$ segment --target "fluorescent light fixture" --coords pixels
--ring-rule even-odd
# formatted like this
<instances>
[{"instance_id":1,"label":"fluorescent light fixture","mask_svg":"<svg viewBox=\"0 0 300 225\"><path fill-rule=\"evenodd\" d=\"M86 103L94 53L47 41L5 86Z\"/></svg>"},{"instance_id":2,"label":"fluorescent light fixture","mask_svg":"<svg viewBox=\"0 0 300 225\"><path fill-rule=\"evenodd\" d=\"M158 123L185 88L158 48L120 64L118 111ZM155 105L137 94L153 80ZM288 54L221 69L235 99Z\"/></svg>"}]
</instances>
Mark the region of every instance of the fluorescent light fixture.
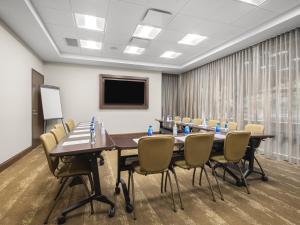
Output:
<instances>
[{"instance_id":1,"label":"fluorescent light fixture","mask_svg":"<svg viewBox=\"0 0 300 225\"><path fill-rule=\"evenodd\" d=\"M126 46L125 51L124 49L124 53L129 54L133 54L140 55L144 52L145 48L142 48L134 46Z\"/></svg>"},{"instance_id":2,"label":"fluorescent light fixture","mask_svg":"<svg viewBox=\"0 0 300 225\"><path fill-rule=\"evenodd\" d=\"M160 57L164 58L168 58L172 59L176 58L182 54L182 53L171 51L165 51Z\"/></svg>"},{"instance_id":3,"label":"fluorescent light fixture","mask_svg":"<svg viewBox=\"0 0 300 225\"><path fill-rule=\"evenodd\" d=\"M153 39L160 33L162 29L160 28L155 27L146 25L138 25L136 28L134 33L133 36L134 37L146 39Z\"/></svg>"},{"instance_id":4,"label":"fluorescent light fixture","mask_svg":"<svg viewBox=\"0 0 300 225\"><path fill-rule=\"evenodd\" d=\"M242 2L243 2L257 6L258 6L265 2L267 0L238 0Z\"/></svg>"},{"instance_id":5,"label":"fluorescent light fixture","mask_svg":"<svg viewBox=\"0 0 300 225\"><path fill-rule=\"evenodd\" d=\"M100 50L102 47L102 43L100 42L89 40L80 40L80 44L81 48L85 48L89 49Z\"/></svg>"},{"instance_id":6,"label":"fluorescent light fixture","mask_svg":"<svg viewBox=\"0 0 300 225\"><path fill-rule=\"evenodd\" d=\"M105 20L104 18L96 17L94 16L81 14L75 13L75 18L77 26L77 27L87 29L99 31L104 31L105 25Z\"/></svg>"},{"instance_id":7,"label":"fluorescent light fixture","mask_svg":"<svg viewBox=\"0 0 300 225\"><path fill-rule=\"evenodd\" d=\"M182 44L194 46L198 44L202 41L206 39L207 38L206 36L202 36L197 34L188 34L186 35L177 43Z\"/></svg>"}]
</instances>

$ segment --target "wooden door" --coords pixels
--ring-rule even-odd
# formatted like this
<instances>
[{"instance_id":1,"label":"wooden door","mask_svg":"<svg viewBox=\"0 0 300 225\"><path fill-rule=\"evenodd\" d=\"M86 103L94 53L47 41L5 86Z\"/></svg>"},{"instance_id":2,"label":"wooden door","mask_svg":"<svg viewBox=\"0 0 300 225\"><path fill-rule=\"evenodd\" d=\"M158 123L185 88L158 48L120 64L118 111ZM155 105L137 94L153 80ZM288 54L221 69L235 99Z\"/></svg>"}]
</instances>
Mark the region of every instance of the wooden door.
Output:
<instances>
[{"instance_id":1,"label":"wooden door","mask_svg":"<svg viewBox=\"0 0 300 225\"><path fill-rule=\"evenodd\" d=\"M44 85L44 76L39 73L33 69L32 70L32 147L37 147L40 143L39 136L43 133L44 127L43 123L44 125L42 106L41 100L40 85Z\"/></svg>"}]
</instances>

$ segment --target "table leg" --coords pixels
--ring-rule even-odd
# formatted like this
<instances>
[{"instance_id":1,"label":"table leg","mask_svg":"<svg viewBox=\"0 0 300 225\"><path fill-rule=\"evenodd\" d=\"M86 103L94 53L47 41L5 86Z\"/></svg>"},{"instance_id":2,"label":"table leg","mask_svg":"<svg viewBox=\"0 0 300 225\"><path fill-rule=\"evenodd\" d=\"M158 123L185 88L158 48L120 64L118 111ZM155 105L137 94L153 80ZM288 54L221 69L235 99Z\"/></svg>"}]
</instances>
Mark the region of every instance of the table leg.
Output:
<instances>
[{"instance_id":1,"label":"table leg","mask_svg":"<svg viewBox=\"0 0 300 225\"><path fill-rule=\"evenodd\" d=\"M133 211L133 207L130 201L130 194L129 194L127 185L125 181L123 181L125 180L121 178L120 181L122 188L125 201L125 208L126 212L131 213Z\"/></svg>"},{"instance_id":2,"label":"table leg","mask_svg":"<svg viewBox=\"0 0 300 225\"><path fill-rule=\"evenodd\" d=\"M117 178L115 190L115 194L117 194L117 196L120 192L120 187L119 187L121 176L121 151L119 148L117 151Z\"/></svg>"},{"instance_id":3,"label":"table leg","mask_svg":"<svg viewBox=\"0 0 300 225\"><path fill-rule=\"evenodd\" d=\"M160 123L160 126L159 133L162 134L163 122L162 121L158 122Z\"/></svg>"},{"instance_id":4,"label":"table leg","mask_svg":"<svg viewBox=\"0 0 300 225\"><path fill-rule=\"evenodd\" d=\"M251 140L250 141L250 147L248 151L250 151L249 154L249 159L248 157L249 164L247 169L244 174L244 177L247 178L250 174L255 173L261 175L261 179L264 181L267 181L268 179L268 178L264 172L261 166L258 162L257 160L257 162L259 166L261 171L256 171L254 168L255 156L255 152L256 150L259 146L261 142L261 140L259 139L253 139Z\"/></svg>"}]
</instances>

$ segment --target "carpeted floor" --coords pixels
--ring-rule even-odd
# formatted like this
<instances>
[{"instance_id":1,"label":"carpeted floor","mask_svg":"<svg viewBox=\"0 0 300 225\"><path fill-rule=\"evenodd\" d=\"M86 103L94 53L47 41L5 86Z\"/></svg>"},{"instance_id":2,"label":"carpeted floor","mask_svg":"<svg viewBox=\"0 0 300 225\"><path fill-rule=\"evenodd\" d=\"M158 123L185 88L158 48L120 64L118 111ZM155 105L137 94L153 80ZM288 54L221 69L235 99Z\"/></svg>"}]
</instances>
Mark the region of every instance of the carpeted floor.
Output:
<instances>
[{"instance_id":1,"label":"carpeted floor","mask_svg":"<svg viewBox=\"0 0 300 225\"><path fill-rule=\"evenodd\" d=\"M261 156L259 158L269 177L269 181L265 182L253 178L249 180L251 194L248 195L243 187L236 187L227 182L220 181L225 200L224 202L217 198L217 202L213 202L205 178L201 187L191 185L192 171L186 171L176 168L182 191L182 195L185 209L173 213L169 195L160 195L160 176L156 175L144 177L139 175L135 175L137 206L137 221L132 220L132 215L126 213L124 209L124 200L122 195L114 196L113 194L116 175L116 152L105 152L105 163L100 172L102 191L112 200L116 202L117 208L115 218L108 218L106 212L108 206L94 202L95 215L90 215L90 205L79 209L68 215L66 224L78 225L83 224L89 225L98 224L111 224L115 225L124 224L176 224L180 225L187 224L235 224L300 224L300 168L285 162L266 159ZM15 225L27 224L38 225L42 224L58 186L58 182L49 171L46 159L41 148L37 148L0 174L0 225ZM49 224L55 224L57 217L62 209L84 197L85 193L82 185L67 189L50 218ZM217 191L215 183L212 179L215 191ZM123 173L123 177L127 178L127 173Z\"/></svg>"}]
</instances>

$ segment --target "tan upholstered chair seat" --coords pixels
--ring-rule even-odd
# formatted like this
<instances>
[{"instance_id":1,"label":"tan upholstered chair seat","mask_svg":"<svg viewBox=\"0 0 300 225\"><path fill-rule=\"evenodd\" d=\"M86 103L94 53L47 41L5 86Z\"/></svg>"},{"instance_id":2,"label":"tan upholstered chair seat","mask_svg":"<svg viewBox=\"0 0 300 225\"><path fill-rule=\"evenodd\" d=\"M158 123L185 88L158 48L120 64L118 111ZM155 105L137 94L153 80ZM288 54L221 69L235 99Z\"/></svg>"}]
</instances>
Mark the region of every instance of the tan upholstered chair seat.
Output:
<instances>
[{"instance_id":1,"label":"tan upholstered chair seat","mask_svg":"<svg viewBox=\"0 0 300 225\"><path fill-rule=\"evenodd\" d=\"M86 175L91 173L91 167L89 162L80 158L74 158L68 163L63 164L63 166L56 171L56 176L59 177L77 176L82 175Z\"/></svg>"},{"instance_id":2,"label":"tan upholstered chair seat","mask_svg":"<svg viewBox=\"0 0 300 225\"><path fill-rule=\"evenodd\" d=\"M192 167L191 166L187 164L185 160L178 160L180 161L176 161L174 164L179 167L185 169L189 169L197 167L198 166Z\"/></svg>"},{"instance_id":3,"label":"tan upholstered chair seat","mask_svg":"<svg viewBox=\"0 0 300 225\"><path fill-rule=\"evenodd\" d=\"M134 171L139 174L144 175L156 174L164 172L165 172L169 169L159 170L161 171L155 171L149 172L142 170L140 166L136 166L135 168L134 166Z\"/></svg>"},{"instance_id":4,"label":"tan upholstered chair seat","mask_svg":"<svg viewBox=\"0 0 300 225\"><path fill-rule=\"evenodd\" d=\"M224 155L217 155L212 157L211 156L211 160L215 161L219 163L225 163L229 162L225 159Z\"/></svg>"},{"instance_id":5,"label":"tan upholstered chair seat","mask_svg":"<svg viewBox=\"0 0 300 225\"><path fill-rule=\"evenodd\" d=\"M137 155L138 154L138 150L136 149L128 149L130 150L126 150L121 152L122 156L130 156Z\"/></svg>"}]
</instances>

